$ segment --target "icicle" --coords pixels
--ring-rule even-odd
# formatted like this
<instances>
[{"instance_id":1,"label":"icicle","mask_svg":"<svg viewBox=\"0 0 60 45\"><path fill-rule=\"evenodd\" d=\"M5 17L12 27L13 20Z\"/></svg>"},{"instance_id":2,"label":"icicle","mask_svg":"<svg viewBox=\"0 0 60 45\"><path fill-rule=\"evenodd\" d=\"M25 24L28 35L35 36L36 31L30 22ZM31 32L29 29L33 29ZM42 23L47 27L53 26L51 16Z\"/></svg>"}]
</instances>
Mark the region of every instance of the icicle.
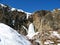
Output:
<instances>
[{"instance_id":1,"label":"icicle","mask_svg":"<svg viewBox=\"0 0 60 45\"><path fill-rule=\"evenodd\" d=\"M28 34L34 34L35 33L34 28L34 26L32 22L29 26L28 30Z\"/></svg>"}]
</instances>

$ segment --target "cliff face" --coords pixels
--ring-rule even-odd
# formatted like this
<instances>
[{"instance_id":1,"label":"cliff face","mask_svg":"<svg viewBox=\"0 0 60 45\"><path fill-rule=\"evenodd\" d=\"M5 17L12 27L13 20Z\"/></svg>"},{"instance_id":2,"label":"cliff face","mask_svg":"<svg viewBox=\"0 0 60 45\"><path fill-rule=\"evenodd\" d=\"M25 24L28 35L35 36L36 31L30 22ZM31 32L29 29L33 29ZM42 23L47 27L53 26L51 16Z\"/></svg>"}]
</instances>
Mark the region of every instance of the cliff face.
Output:
<instances>
[{"instance_id":1,"label":"cliff face","mask_svg":"<svg viewBox=\"0 0 60 45\"><path fill-rule=\"evenodd\" d=\"M57 9L57 12L56 10L52 12L48 11L43 12L45 11L44 10L35 12L33 15L33 22L35 26L36 29L39 30L40 30L42 27L42 30L59 30L60 28L60 20L59 22L60 18L60 10ZM40 24L40 25L39 26L39 24ZM39 29L39 28L40 28L40 29Z\"/></svg>"},{"instance_id":2,"label":"cliff face","mask_svg":"<svg viewBox=\"0 0 60 45\"><path fill-rule=\"evenodd\" d=\"M60 10L59 9L55 9L54 11L51 12L51 11L45 11L45 10L38 11L33 14L33 23L34 23L35 29L36 31L40 32L41 35L40 36L42 37L40 37L41 45L44 45L44 43L47 44L47 42L48 42L49 45L49 41L51 41L55 44L52 45L57 44L58 41L56 41L60 39L59 36L60 36ZM58 34L59 36L57 37ZM45 43L46 40L47 42ZM55 35L55 34L57 34ZM48 40L50 40L48 41ZM60 41L59 42L60 42ZM50 43L51 43L51 42Z\"/></svg>"}]
</instances>

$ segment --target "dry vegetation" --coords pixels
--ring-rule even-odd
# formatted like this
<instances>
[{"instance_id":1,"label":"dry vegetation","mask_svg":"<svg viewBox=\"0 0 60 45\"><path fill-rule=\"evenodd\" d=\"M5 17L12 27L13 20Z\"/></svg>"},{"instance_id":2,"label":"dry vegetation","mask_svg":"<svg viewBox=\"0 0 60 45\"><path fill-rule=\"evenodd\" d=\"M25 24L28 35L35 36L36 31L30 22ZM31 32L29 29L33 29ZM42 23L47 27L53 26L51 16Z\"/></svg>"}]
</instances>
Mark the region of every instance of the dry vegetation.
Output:
<instances>
[{"instance_id":1,"label":"dry vegetation","mask_svg":"<svg viewBox=\"0 0 60 45\"><path fill-rule=\"evenodd\" d=\"M33 14L33 21L35 28L36 31L40 32L41 36L40 34L40 39L39 40L41 41L41 45L46 45L44 44L47 40L48 42L51 41L55 43L52 43L52 45L58 45L56 44L60 42L60 41L57 40L60 40L60 38L57 37L52 35L53 32L55 31L59 33L59 37L60 35L60 10L56 9L56 10L52 12L48 11L43 11L45 10L38 11ZM50 45L51 45L51 44L50 44Z\"/></svg>"}]
</instances>

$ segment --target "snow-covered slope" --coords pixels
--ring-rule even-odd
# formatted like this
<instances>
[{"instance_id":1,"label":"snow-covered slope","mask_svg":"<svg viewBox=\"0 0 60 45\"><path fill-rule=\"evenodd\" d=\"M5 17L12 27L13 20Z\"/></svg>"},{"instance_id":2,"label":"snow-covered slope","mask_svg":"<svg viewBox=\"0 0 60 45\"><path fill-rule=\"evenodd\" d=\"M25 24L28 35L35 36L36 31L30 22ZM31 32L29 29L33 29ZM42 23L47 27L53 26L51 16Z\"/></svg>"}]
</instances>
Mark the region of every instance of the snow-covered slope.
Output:
<instances>
[{"instance_id":1,"label":"snow-covered slope","mask_svg":"<svg viewBox=\"0 0 60 45\"><path fill-rule=\"evenodd\" d=\"M21 35L16 31L10 27L2 23L0 23L0 45L31 45L31 44L25 37Z\"/></svg>"}]
</instances>

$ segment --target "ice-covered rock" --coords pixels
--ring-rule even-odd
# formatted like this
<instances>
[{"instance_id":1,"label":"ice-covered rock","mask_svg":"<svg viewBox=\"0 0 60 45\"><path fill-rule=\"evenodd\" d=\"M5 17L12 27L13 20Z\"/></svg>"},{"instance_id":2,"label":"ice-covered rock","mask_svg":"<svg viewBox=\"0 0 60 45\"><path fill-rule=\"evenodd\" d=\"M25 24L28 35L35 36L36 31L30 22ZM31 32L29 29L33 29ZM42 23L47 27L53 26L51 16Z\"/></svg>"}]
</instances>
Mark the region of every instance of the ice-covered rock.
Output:
<instances>
[{"instance_id":1,"label":"ice-covered rock","mask_svg":"<svg viewBox=\"0 0 60 45\"><path fill-rule=\"evenodd\" d=\"M2 23L0 23L0 45L31 45L31 44L25 37L21 35L16 31L10 27Z\"/></svg>"}]
</instances>

